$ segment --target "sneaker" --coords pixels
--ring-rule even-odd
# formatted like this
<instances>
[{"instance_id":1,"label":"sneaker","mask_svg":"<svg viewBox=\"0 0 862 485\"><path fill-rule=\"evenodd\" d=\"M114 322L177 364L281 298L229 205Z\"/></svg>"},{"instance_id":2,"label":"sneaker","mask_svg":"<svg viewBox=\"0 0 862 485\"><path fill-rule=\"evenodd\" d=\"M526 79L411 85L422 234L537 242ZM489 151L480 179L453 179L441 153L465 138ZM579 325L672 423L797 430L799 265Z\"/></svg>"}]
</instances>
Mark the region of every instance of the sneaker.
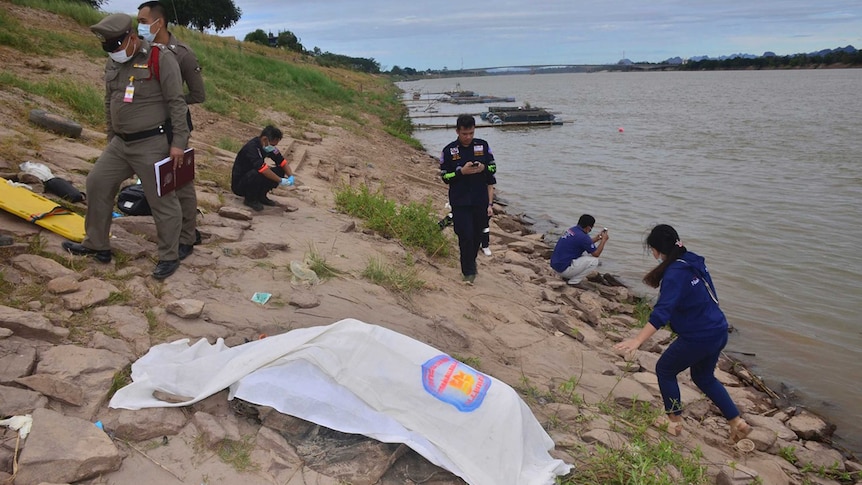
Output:
<instances>
[{"instance_id":1,"label":"sneaker","mask_svg":"<svg viewBox=\"0 0 862 485\"><path fill-rule=\"evenodd\" d=\"M462 282L463 280L464 284L472 286L474 283L476 276L476 274L472 274L470 275L463 275Z\"/></svg>"},{"instance_id":2,"label":"sneaker","mask_svg":"<svg viewBox=\"0 0 862 485\"><path fill-rule=\"evenodd\" d=\"M152 275L155 279L162 280L170 276L178 269L180 265L179 260L160 260L154 269Z\"/></svg>"},{"instance_id":3,"label":"sneaker","mask_svg":"<svg viewBox=\"0 0 862 485\"><path fill-rule=\"evenodd\" d=\"M99 262L107 264L111 262L112 258L112 254L110 250L96 250L85 247L81 244L68 241L62 242L62 247L70 253L74 255L85 256L91 256Z\"/></svg>"},{"instance_id":4,"label":"sneaker","mask_svg":"<svg viewBox=\"0 0 862 485\"><path fill-rule=\"evenodd\" d=\"M482 250L485 255L489 257L492 256L492 253L489 247L483 247Z\"/></svg>"},{"instance_id":5,"label":"sneaker","mask_svg":"<svg viewBox=\"0 0 862 485\"><path fill-rule=\"evenodd\" d=\"M264 194L260 200L260 203L266 206L277 206L278 204L274 201L270 199L265 195Z\"/></svg>"},{"instance_id":6,"label":"sneaker","mask_svg":"<svg viewBox=\"0 0 862 485\"><path fill-rule=\"evenodd\" d=\"M258 212L263 211L264 207L261 202L247 198L245 198L243 202L243 204Z\"/></svg>"},{"instance_id":7,"label":"sneaker","mask_svg":"<svg viewBox=\"0 0 862 485\"><path fill-rule=\"evenodd\" d=\"M191 254L194 252L194 245L190 244L183 244L179 244L178 253L179 260L183 260L187 258Z\"/></svg>"}]
</instances>

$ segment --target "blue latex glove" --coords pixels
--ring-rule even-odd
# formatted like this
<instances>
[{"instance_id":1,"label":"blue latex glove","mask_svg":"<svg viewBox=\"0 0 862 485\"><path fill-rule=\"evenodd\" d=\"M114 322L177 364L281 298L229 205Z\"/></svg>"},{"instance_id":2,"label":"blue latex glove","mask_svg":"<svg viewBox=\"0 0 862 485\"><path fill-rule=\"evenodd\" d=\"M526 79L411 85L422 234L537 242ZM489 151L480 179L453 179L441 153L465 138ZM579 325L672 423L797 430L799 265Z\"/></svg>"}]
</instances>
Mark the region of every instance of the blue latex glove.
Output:
<instances>
[{"instance_id":1,"label":"blue latex glove","mask_svg":"<svg viewBox=\"0 0 862 485\"><path fill-rule=\"evenodd\" d=\"M292 186L294 185L294 176L292 175L284 179L283 177L281 180L280 185L285 186L283 185Z\"/></svg>"}]
</instances>

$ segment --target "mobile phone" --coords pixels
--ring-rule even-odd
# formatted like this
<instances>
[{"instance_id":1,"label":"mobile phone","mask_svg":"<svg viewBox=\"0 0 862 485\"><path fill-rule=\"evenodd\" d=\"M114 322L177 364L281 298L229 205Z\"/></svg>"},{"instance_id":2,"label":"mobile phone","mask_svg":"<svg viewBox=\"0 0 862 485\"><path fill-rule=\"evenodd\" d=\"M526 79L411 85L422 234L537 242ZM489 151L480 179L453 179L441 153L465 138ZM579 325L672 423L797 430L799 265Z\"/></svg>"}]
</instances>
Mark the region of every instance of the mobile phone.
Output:
<instances>
[{"instance_id":1,"label":"mobile phone","mask_svg":"<svg viewBox=\"0 0 862 485\"><path fill-rule=\"evenodd\" d=\"M473 161L472 164L473 166L477 166L481 163L477 161Z\"/></svg>"}]
</instances>

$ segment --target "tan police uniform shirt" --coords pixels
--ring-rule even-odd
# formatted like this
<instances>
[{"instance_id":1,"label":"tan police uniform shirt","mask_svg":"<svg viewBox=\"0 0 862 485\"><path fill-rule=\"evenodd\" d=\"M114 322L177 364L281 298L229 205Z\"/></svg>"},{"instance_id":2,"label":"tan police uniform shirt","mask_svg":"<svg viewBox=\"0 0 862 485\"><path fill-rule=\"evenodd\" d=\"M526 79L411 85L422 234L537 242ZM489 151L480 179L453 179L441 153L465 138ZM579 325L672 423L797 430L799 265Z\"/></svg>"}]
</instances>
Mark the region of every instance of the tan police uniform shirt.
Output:
<instances>
[{"instance_id":1,"label":"tan police uniform shirt","mask_svg":"<svg viewBox=\"0 0 862 485\"><path fill-rule=\"evenodd\" d=\"M158 80L147 64L152 51L150 45L141 38L142 46L140 50L130 61L120 64L108 58L105 71L106 91L105 103L107 123L107 134L109 142L117 132L126 135L150 130L171 119L173 134L172 146L183 149L187 147L190 134L186 120L187 105L183 94L181 73L175 56L169 49L159 49L159 75ZM127 90L130 86L134 87L131 102L126 102Z\"/></svg>"},{"instance_id":2,"label":"tan police uniform shirt","mask_svg":"<svg viewBox=\"0 0 862 485\"><path fill-rule=\"evenodd\" d=\"M202 69L192 49L186 44L180 41L170 32L168 44L165 46L175 54L179 65L182 77L188 87L189 92L185 97L186 103L190 105L204 102L206 98L203 78L201 73Z\"/></svg>"}]
</instances>

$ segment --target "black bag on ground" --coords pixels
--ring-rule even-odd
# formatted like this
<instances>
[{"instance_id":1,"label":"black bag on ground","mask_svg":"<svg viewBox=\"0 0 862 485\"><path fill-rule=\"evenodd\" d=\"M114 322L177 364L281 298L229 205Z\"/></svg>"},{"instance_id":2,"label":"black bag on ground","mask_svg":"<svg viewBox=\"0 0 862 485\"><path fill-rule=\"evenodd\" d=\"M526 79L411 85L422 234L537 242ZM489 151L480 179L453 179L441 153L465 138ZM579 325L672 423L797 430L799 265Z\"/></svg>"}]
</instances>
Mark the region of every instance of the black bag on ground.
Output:
<instances>
[{"instance_id":1,"label":"black bag on ground","mask_svg":"<svg viewBox=\"0 0 862 485\"><path fill-rule=\"evenodd\" d=\"M80 202L85 200L85 195L76 188L68 181L61 178L55 177L43 182L45 190L48 192L58 196L65 200L72 202Z\"/></svg>"},{"instance_id":2,"label":"black bag on ground","mask_svg":"<svg viewBox=\"0 0 862 485\"><path fill-rule=\"evenodd\" d=\"M120 211L127 215L133 216L152 215L151 210L144 193L142 184L134 184L123 187L118 194L117 206Z\"/></svg>"}]
</instances>

